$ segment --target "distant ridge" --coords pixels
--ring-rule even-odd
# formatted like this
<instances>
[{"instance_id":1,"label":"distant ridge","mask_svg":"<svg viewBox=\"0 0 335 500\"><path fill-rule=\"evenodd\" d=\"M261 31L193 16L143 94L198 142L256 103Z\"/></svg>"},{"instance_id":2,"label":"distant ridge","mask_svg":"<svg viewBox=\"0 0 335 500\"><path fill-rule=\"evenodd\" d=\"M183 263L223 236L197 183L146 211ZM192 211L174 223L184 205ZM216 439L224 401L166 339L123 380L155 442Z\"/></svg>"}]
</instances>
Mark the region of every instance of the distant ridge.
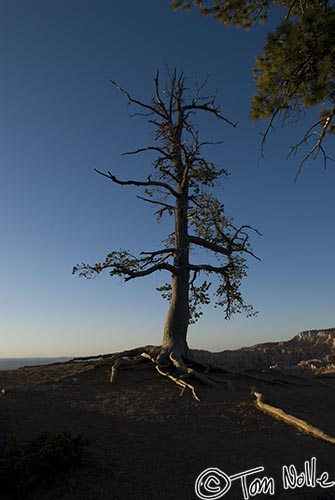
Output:
<instances>
[{"instance_id":1,"label":"distant ridge","mask_svg":"<svg viewBox=\"0 0 335 500\"><path fill-rule=\"evenodd\" d=\"M11 370L26 366L42 365L51 364L55 363L68 361L72 357L68 357L62 356L64 357L46 358L37 357L35 358L0 358L0 370Z\"/></svg>"},{"instance_id":2,"label":"distant ridge","mask_svg":"<svg viewBox=\"0 0 335 500\"><path fill-rule=\"evenodd\" d=\"M213 363L229 371L235 371L270 368L285 369L295 369L301 371L310 371L316 373L323 373L329 371L335 372L335 328L327 328L329 329L307 330L299 333L287 341L269 342L257 344L249 347L245 347L235 350L227 350L215 353L202 350L192 350L195 358ZM11 370L26 366L42 365L65 362L74 358L65 356L52 358L0 358L0 370Z\"/></svg>"},{"instance_id":3,"label":"distant ridge","mask_svg":"<svg viewBox=\"0 0 335 500\"><path fill-rule=\"evenodd\" d=\"M262 369L266 368L289 369L294 369L302 371L311 371L317 373L321 373L327 371L335 371L335 328L327 328L329 329L311 330L303 331L287 341L272 342L257 344L250 347L245 347L235 350L228 350L216 353L208 353L212 361L219 366L231 371L237 371L249 369Z\"/></svg>"}]
</instances>

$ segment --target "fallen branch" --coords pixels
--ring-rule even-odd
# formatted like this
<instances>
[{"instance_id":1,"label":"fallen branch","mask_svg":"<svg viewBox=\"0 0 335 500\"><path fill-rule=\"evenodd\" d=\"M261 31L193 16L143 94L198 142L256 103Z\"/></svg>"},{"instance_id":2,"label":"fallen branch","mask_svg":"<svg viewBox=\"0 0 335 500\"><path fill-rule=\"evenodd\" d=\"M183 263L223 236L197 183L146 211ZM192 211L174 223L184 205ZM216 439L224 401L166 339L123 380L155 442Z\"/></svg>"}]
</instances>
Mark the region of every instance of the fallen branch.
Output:
<instances>
[{"instance_id":1,"label":"fallen branch","mask_svg":"<svg viewBox=\"0 0 335 500\"><path fill-rule=\"evenodd\" d=\"M253 388L251 393L256 399L256 407L261 410L287 423L288 424L293 426L320 439L322 439L331 443L335 444L335 438L328 435L319 429L315 427L303 420L286 413L282 409L269 405L263 401L264 396Z\"/></svg>"}]
</instances>

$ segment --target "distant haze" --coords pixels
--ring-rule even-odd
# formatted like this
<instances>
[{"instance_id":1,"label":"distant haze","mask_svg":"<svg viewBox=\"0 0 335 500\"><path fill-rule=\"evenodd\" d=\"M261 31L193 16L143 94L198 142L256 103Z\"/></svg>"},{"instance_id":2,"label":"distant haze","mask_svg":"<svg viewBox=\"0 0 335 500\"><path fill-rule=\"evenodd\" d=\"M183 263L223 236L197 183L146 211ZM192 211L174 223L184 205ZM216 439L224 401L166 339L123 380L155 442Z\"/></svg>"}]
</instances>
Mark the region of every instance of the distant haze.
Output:
<instances>
[{"instance_id":1,"label":"distant haze","mask_svg":"<svg viewBox=\"0 0 335 500\"><path fill-rule=\"evenodd\" d=\"M10 370L19 368L25 366L43 365L55 363L60 362L64 362L70 359L70 357L60 357L56 358L0 358L0 370Z\"/></svg>"}]
</instances>

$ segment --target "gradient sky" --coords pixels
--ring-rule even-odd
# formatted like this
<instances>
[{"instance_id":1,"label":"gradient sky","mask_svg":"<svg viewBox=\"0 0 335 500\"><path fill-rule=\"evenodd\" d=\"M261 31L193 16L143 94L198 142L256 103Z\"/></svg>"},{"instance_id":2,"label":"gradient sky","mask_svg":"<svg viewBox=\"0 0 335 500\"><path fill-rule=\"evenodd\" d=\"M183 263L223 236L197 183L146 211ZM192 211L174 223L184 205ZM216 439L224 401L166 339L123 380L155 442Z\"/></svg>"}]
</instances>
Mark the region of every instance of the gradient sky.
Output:
<instances>
[{"instance_id":1,"label":"gradient sky","mask_svg":"<svg viewBox=\"0 0 335 500\"><path fill-rule=\"evenodd\" d=\"M208 18L201 18L198 13L171 12L168 0L114 1L56 0L1 0L0 5L0 52L1 76L0 151L1 179L0 188L1 268L0 315L1 357L22 356L91 355L146 344L159 344L168 305L154 289L166 280L162 274L123 284L107 275L89 281L71 274L72 266L83 261L93 263L100 260L112 249L126 248L135 252L156 249L168 229L168 220L157 227L151 206L136 199L139 190L115 185L94 172L94 168L112 171L121 178L146 178L152 158L148 156L119 158L120 152L152 144L152 130L140 116L130 119L126 99L108 82L111 77L143 101L151 98L155 71L160 69L163 80L165 65L184 69L189 86L211 74L207 90L219 90L218 98L223 114L240 125L235 129L200 116L198 121L203 140L224 139L224 145L208 151L208 157L231 172L231 177L223 182L217 193L237 223L248 223L258 228L264 236L252 238L255 253L263 260L251 262L248 276L243 283L244 298L259 311L257 319L238 316L227 322L222 311L208 305L201 320L189 330L190 347L220 350L267 341L287 339L304 329L335 327L334 206L334 165L324 171L321 160L307 163L296 184L294 178L298 160L286 160L290 147L314 117L282 129L279 125L269 138L264 159L258 164L260 136L265 124L251 124L248 118L248 108L254 89L251 70L255 56L261 52L268 27L259 26L248 32L225 27Z\"/></svg>"}]
</instances>

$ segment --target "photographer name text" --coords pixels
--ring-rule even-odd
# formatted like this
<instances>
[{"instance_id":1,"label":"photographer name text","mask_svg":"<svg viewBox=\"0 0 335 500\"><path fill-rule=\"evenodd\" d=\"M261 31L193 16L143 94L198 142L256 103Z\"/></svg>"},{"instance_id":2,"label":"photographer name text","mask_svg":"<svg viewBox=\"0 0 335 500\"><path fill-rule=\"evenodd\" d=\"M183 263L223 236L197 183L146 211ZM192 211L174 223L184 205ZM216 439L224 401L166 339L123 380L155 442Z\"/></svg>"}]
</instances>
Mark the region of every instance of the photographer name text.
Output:
<instances>
[{"instance_id":1,"label":"photographer name text","mask_svg":"<svg viewBox=\"0 0 335 500\"><path fill-rule=\"evenodd\" d=\"M237 481L240 485L242 495L244 500L248 500L260 494L275 495L275 481L273 477L263 476L261 477L255 476L265 471L264 466L259 466L230 476L218 468L207 468L197 477L195 485L195 492L198 498L202 500L218 500L228 493L234 481ZM303 470L298 471L294 464L282 466L282 485L285 490L291 490L304 487L314 488L318 487L325 488L329 488L335 486L335 481L330 481L328 472L317 472L317 459L314 457L309 460L304 462Z\"/></svg>"}]
</instances>

